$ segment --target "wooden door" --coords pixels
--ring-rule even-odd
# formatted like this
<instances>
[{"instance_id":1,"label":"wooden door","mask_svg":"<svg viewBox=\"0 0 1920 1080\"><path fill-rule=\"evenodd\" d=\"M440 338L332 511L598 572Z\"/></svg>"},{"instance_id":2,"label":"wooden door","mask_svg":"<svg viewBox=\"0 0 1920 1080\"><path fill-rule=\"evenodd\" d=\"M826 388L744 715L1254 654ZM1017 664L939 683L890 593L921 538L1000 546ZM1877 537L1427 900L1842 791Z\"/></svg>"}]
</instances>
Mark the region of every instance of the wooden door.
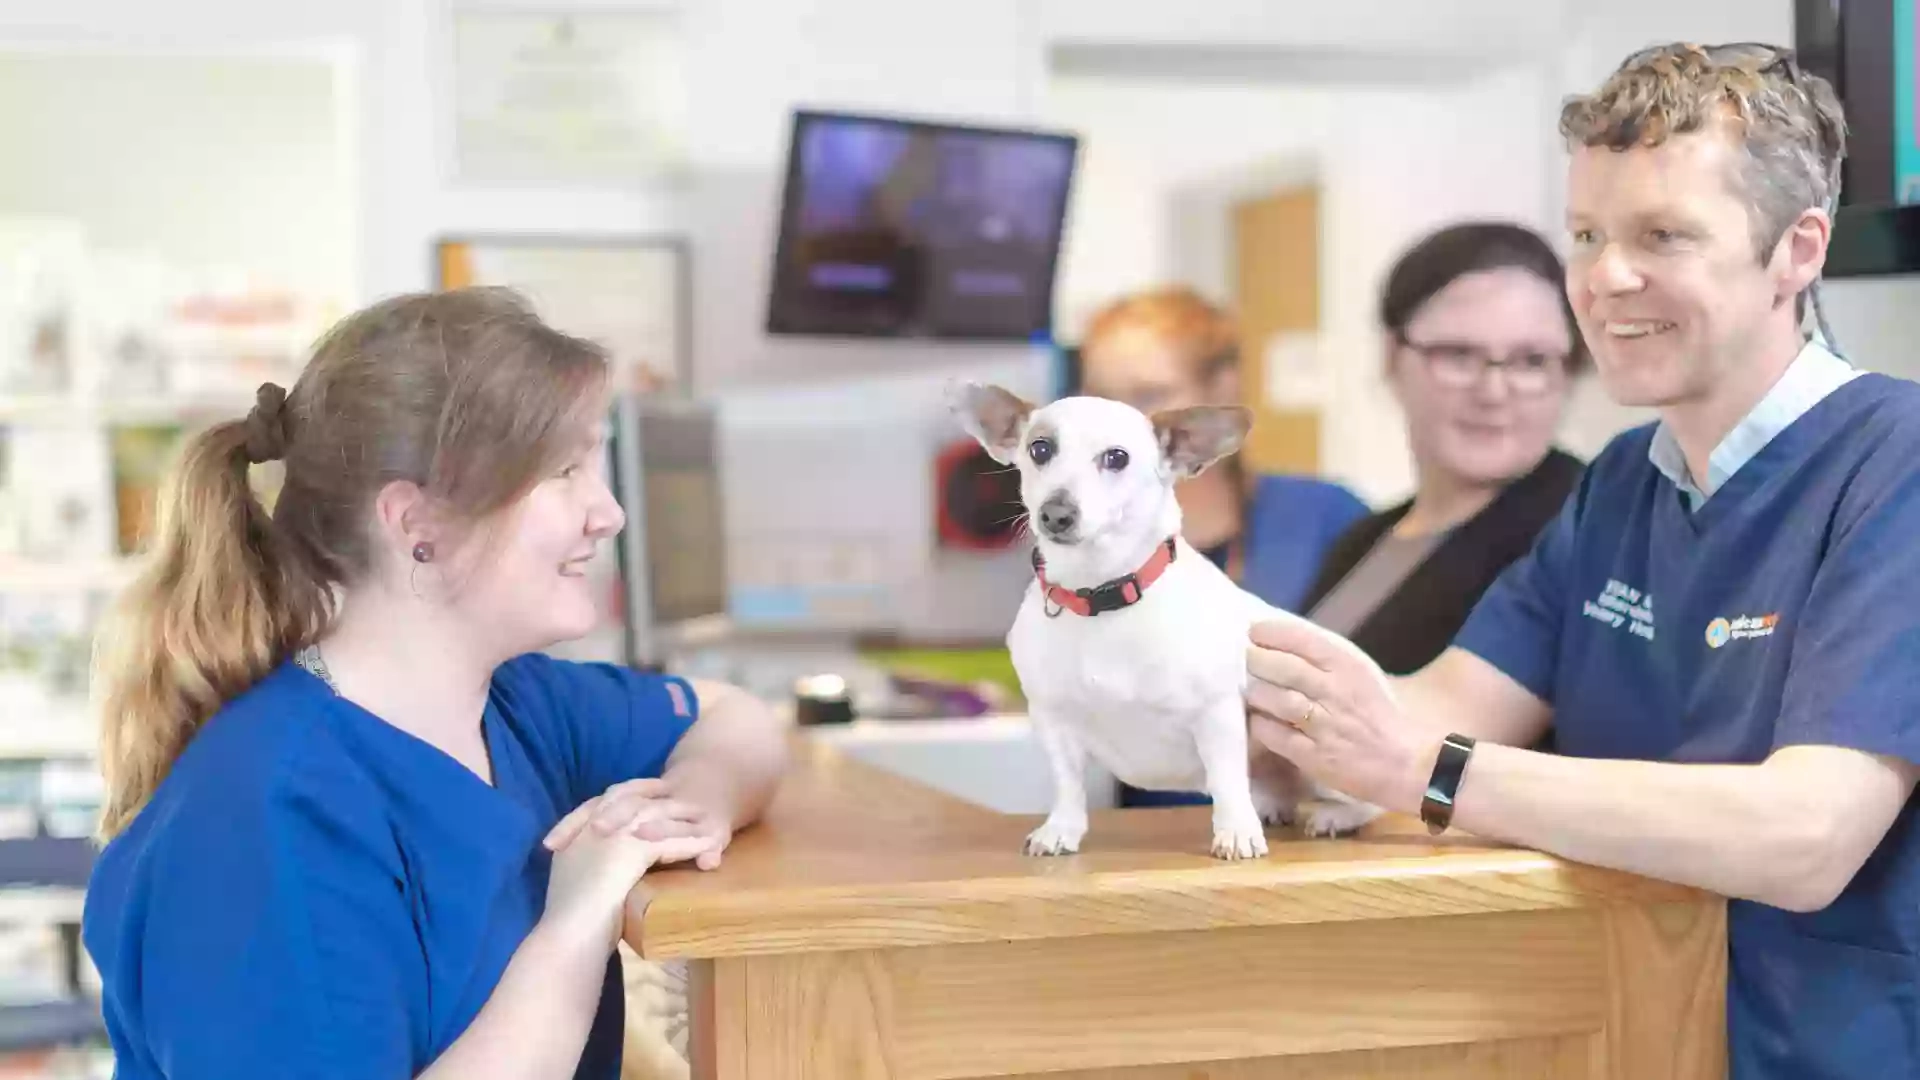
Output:
<instances>
[{"instance_id":1,"label":"wooden door","mask_svg":"<svg viewBox=\"0 0 1920 1080\"><path fill-rule=\"evenodd\" d=\"M1243 402L1255 410L1255 422L1243 455L1252 471L1315 474L1320 471L1321 409L1306 405L1276 409L1268 403L1265 356L1275 337L1288 334L1316 335L1320 332L1319 245L1319 191L1313 185L1281 189L1234 204L1232 230L1236 308L1242 331L1240 366Z\"/></svg>"}]
</instances>

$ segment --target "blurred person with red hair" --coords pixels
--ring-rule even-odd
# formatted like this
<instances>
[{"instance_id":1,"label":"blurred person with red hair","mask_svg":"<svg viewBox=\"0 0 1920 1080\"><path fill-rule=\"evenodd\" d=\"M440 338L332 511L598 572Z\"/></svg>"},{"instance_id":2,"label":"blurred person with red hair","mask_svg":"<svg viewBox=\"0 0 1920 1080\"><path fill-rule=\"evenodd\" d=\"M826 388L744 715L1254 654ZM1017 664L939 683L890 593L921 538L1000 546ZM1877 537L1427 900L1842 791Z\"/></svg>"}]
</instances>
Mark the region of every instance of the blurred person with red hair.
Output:
<instances>
[{"instance_id":1,"label":"blurred person with red hair","mask_svg":"<svg viewBox=\"0 0 1920 1080\"><path fill-rule=\"evenodd\" d=\"M1352 491L1332 481L1296 475L1250 473L1238 452L1176 487L1185 539L1249 590L1274 605L1292 611L1301 603L1334 539L1370 510ZM1192 406L1240 403L1239 335L1231 316L1187 286L1168 286L1119 297L1093 314L1080 344L1080 392L1127 403L1146 413Z\"/></svg>"}]
</instances>

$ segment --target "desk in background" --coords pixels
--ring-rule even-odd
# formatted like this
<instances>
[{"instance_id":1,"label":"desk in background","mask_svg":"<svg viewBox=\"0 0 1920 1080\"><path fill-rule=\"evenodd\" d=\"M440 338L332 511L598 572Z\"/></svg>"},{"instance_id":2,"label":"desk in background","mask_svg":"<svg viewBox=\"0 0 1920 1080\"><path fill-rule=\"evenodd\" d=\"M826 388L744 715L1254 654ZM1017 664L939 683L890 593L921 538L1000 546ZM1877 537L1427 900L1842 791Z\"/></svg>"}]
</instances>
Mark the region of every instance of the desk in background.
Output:
<instances>
[{"instance_id":1,"label":"desk in background","mask_svg":"<svg viewBox=\"0 0 1920 1080\"><path fill-rule=\"evenodd\" d=\"M1198 807L1097 812L1082 855L1044 860L1019 855L1020 838L1038 819L997 813L861 762L823 740L800 737L797 767L761 825L740 834L719 871L660 870L631 899L625 938L645 958L691 960L693 1076L710 1080L914 1080L1043 1075L1055 1080L1243 1080L1276 1075L1316 1080L1514 1078L1533 1080L1719 1080L1724 1076L1725 910L1723 901L1693 890L1456 837L1429 838L1417 823L1388 817L1352 840L1300 840L1276 831L1270 858L1228 865L1207 857L1207 810Z\"/></svg>"},{"instance_id":2,"label":"desk in background","mask_svg":"<svg viewBox=\"0 0 1920 1080\"><path fill-rule=\"evenodd\" d=\"M1050 805L1053 787L1047 760L1030 723L1021 715L999 715L974 718L899 721L858 720L851 723L802 728L803 737L870 766L999 813L1044 815ZM1106 808L1115 806L1117 785L1105 771L1090 765L1088 780L1089 807Z\"/></svg>"}]
</instances>

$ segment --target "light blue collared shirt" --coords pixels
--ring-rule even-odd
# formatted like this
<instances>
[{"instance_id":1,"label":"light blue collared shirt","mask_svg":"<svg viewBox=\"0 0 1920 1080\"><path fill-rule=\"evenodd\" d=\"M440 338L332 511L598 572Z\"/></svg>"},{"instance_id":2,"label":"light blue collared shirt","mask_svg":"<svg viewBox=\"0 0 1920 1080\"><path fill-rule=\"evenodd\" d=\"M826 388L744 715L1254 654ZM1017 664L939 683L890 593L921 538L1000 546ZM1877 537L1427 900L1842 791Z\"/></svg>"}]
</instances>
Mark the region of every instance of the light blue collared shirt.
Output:
<instances>
[{"instance_id":1,"label":"light blue collared shirt","mask_svg":"<svg viewBox=\"0 0 1920 1080\"><path fill-rule=\"evenodd\" d=\"M1810 339L1773 387L1709 454L1707 482L1698 485L1692 478L1681 448L1664 421L1657 427L1647 453L1652 464L1687 497L1690 509L1696 510L1732 476L1772 440L1814 406L1863 372L1833 354L1818 342Z\"/></svg>"}]
</instances>

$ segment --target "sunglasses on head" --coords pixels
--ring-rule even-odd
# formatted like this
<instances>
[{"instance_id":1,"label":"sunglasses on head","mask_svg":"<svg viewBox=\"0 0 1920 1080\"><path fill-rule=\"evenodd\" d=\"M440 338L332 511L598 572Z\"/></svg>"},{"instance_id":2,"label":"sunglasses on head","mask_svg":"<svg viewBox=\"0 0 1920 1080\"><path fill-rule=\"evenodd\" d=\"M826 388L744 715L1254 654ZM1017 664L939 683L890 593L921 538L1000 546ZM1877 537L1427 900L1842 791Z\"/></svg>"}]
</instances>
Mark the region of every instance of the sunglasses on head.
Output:
<instances>
[{"instance_id":1,"label":"sunglasses on head","mask_svg":"<svg viewBox=\"0 0 1920 1080\"><path fill-rule=\"evenodd\" d=\"M1639 66L1661 57L1679 58L1688 55L1699 55L1712 64L1745 68L1755 74L1762 74L1776 67L1785 67L1791 81L1799 86L1802 74L1794 49L1760 42L1740 42L1707 46L1665 44L1648 47L1631 55L1621 64L1622 69Z\"/></svg>"}]
</instances>

